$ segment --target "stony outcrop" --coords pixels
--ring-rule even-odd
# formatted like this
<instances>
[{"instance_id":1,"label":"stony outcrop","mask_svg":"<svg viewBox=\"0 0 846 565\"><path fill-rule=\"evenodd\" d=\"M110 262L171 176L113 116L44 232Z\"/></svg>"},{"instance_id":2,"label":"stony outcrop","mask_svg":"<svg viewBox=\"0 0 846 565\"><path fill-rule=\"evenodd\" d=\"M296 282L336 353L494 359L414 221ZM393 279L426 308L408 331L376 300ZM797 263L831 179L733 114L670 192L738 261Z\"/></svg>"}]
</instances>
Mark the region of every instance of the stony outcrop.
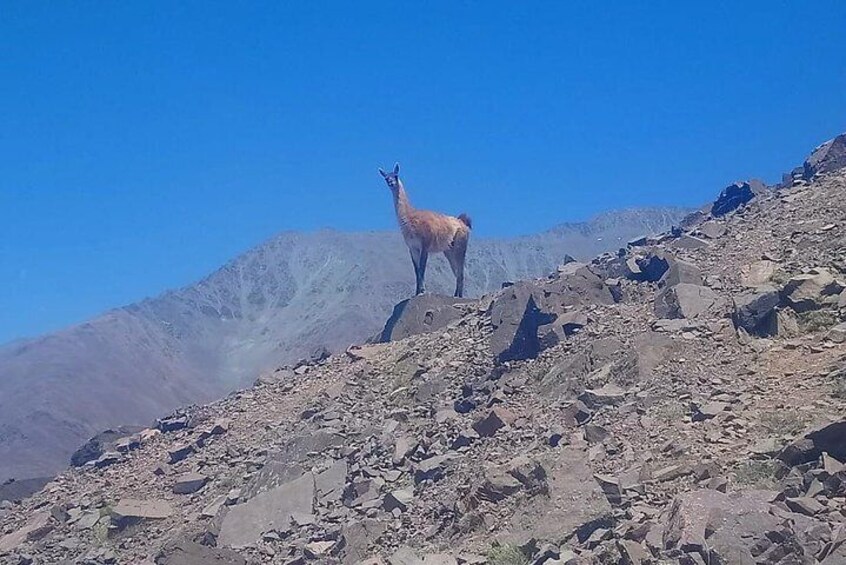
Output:
<instances>
[{"instance_id":1,"label":"stony outcrop","mask_svg":"<svg viewBox=\"0 0 846 565\"><path fill-rule=\"evenodd\" d=\"M462 316L463 310L457 307L470 301L465 299L461 299L431 294L425 294L401 302L395 307L380 336L380 341L385 342L399 340L407 337L441 329Z\"/></svg>"},{"instance_id":2,"label":"stony outcrop","mask_svg":"<svg viewBox=\"0 0 846 565\"><path fill-rule=\"evenodd\" d=\"M818 146L808 158L803 165L803 175L805 180L812 180L814 176L834 172L846 168L846 134L842 134Z\"/></svg>"}]
</instances>

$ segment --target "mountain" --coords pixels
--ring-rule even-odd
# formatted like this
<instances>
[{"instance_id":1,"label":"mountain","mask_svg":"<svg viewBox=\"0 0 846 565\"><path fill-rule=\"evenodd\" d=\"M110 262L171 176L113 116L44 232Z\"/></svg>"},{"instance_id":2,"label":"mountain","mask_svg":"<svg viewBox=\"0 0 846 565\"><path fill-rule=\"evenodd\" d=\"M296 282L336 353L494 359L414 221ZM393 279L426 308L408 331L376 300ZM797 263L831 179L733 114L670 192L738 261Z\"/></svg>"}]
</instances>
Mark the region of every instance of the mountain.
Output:
<instances>
[{"instance_id":1,"label":"mountain","mask_svg":"<svg viewBox=\"0 0 846 565\"><path fill-rule=\"evenodd\" d=\"M846 561L846 221L846 169L830 166L842 154L829 148L822 159L778 189L759 190L752 181L729 184L711 206L671 231L636 240L620 252L603 254L585 263L571 262L540 278L521 280L473 301L432 294L405 300L395 308L382 340L267 374L255 384L204 406L187 406L150 429L136 430L91 465L67 469L21 503L0 503L0 561L13 564L298 565L843 565ZM311 274L319 283L338 282L321 268L335 259L325 257L292 274L291 286ZM247 301L220 296L216 312L233 319L250 315ZM479 241L480 267L509 255L501 247ZM207 304L209 290L222 284L210 282L190 290ZM297 290L281 301L293 306L302 289ZM252 302L264 305L279 289Z\"/></svg>"},{"instance_id":2,"label":"mountain","mask_svg":"<svg viewBox=\"0 0 846 565\"><path fill-rule=\"evenodd\" d=\"M397 232L346 233L328 230L312 233L285 232L238 257L199 283L121 308L60 332L0 347L0 482L8 478L50 475L65 465L72 451L95 433L120 424L144 424L178 406L212 400L251 382L261 372L311 355L316 349L340 350L377 332L395 304L413 292L413 272L407 250ZM566 224L540 234L509 239L472 239L466 267L468 295L475 296L498 289L504 281L540 276L553 270L569 254L579 259L619 248L634 236L661 231L682 218L687 211L680 208L650 208L606 213L589 222ZM445 260L440 256L432 258L426 280L432 292L452 292L452 275Z\"/></svg>"}]
</instances>

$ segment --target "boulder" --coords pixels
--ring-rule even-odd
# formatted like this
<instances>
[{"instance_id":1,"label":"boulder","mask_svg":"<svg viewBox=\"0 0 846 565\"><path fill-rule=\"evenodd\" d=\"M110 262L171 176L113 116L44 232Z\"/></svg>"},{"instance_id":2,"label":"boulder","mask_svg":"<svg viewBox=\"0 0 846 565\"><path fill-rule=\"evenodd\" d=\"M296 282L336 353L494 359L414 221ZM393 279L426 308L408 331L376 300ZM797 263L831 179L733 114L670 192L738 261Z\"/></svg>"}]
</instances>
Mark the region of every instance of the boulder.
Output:
<instances>
[{"instance_id":1,"label":"boulder","mask_svg":"<svg viewBox=\"0 0 846 565\"><path fill-rule=\"evenodd\" d=\"M760 260L741 268L740 281L743 286L750 288L757 288L768 284L776 272L777 266L775 262L768 260Z\"/></svg>"},{"instance_id":2,"label":"boulder","mask_svg":"<svg viewBox=\"0 0 846 565\"><path fill-rule=\"evenodd\" d=\"M783 302L796 312L805 312L819 309L828 306L833 306L837 304L838 296L846 287L831 274L826 268L816 268L809 272L792 277L785 285L781 293Z\"/></svg>"},{"instance_id":3,"label":"boulder","mask_svg":"<svg viewBox=\"0 0 846 565\"><path fill-rule=\"evenodd\" d=\"M733 298L734 306L732 318L736 328L741 328L751 335L762 337L777 335L778 330L778 314L776 309L780 302L779 292L773 287L761 287L754 290L745 292Z\"/></svg>"},{"instance_id":4,"label":"boulder","mask_svg":"<svg viewBox=\"0 0 846 565\"><path fill-rule=\"evenodd\" d=\"M315 489L314 478L311 473L305 473L299 478L261 493L244 503L231 506L223 519L218 540L218 546L229 546L233 548L249 547L258 542L263 533L272 530L279 532L285 532L291 529L292 516L296 514L311 515Z\"/></svg>"},{"instance_id":5,"label":"boulder","mask_svg":"<svg viewBox=\"0 0 846 565\"><path fill-rule=\"evenodd\" d=\"M177 477L172 490L173 494L191 494L200 490L208 481L207 477L198 473L191 472L181 475Z\"/></svg>"},{"instance_id":6,"label":"boulder","mask_svg":"<svg viewBox=\"0 0 846 565\"><path fill-rule=\"evenodd\" d=\"M188 427L190 423L189 417L183 413L175 413L165 418L157 420L156 427L159 430L163 433L167 433L177 431Z\"/></svg>"},{"instance_id":7,"label":"boulder","mask_svg":"<svg viewBox=\"0 0 846 565\"><path fill-rule=\"evenodd\" d=\"M374 519L365 519L357 521L347 521L341 528L344 545L344 550L342 561L343 565L352 565L366 563L373 565L384 565L383 560L376 558L366 560L371 554L370 549L385 532L387 528L385 523Z\"/></svg>"},{"instance_id":8,"label":"boulder","mask_svg":"<svg viewBox=\"0 0 846 565\"><path fill-rule=\"evenodd\" d=\"M439 455L425 459L417 464L414 469L414 479L416 483L427 481L438 481L444 477L446 470L446 466L451 458L446 455Z\"/></svg>"},{"instance_id":9,"label":"boulder","mask_svg":"<svg viewBox=\"0 0 846 565\"><path fill-rule=\"evenodd\" d=\"M234 551L220 548L209 547L185 540L170 542L161 549L155 558L155 565L246 565L246 559Z\"/></svg>"},{"instance_id":10,"label":"boulder","mask_svg":"<svg viewBox=\"0 0 846 565\"><path fill-rule=\"evenodd\" d=\"M836 343L842 343L846 342L846 322L833 326L826 335L826 340Z\"/></svg>"},{"instance_id":11,"label":"boulder","mask_svg":"<svg viewBox=\"0 0 846 565\"><path fill-rule=\"evenodd\" d=\"M405 512L410 504L414 501L414 493L412 488L406 488L393 491L384 496L382 507L385 511L390 512L396 509Z\"/></svg>"},{"instance_id":12,"label":"boulder","mask_svg":"<svg viewBox=\"0 0 846 565\"><path fill-rule=\"evenodd\" d=\"M117 443L122 439L138 433L145 428L134 426L123 426L114 429L110 429L100 433L90 439L82 446L73 453L70 461L71 465L77 467L82 466L89 462L97 460L107 452L117 451Z\"/></svg>"},{"instance_id":13,"label":"boulder","mask_svg":"<svg viewBox=\"0 0 846 565\"><path fill-rule=\"evenodd\" d=\"M722 237L726 232L726 227L723 223L713 222L706 222L697 227L696 233L710 239L716 239Z\"/></svg>"},{"instance_id":14,"label":"boulder","mask_svg":"<svg viewBox=\"0 0 846 565\"><path fill-rule=\"evenodd\" d=\"M431 332L443 328L463 315L465 311L458 306L471 302L471 300L431 294L424 294L403 301L396 305L390 317L383 328L379 341L384 342L397 341L415 335Z\"/></svg>"},{"instance_id":15,"label":"boulder","mask_svg":"<svg viewBox=\"0 0 846 565\"><path fill-rule=\"evenodd\" d=\"M676 549L688 553L699 553L703 559L711 559L709 552L716 551L721 563L756 563L751 552L756 541L764 541L769 532L780 529L781 520L770 513L772 507L770 502L776 494L764 491L738 492L728 495L715 490L699 490L682 494L673 501L663 525L663 544L665 549Z\"/></svg>"},{"instance_id":16,"label":"boulder","mask_svg":"<svg viewBox=\"0 0 846 565\"><path fill-rule=\"evenodd\" d=\"M541 307L551 312L560 313L565 312L567 307L600 304L613 304L615 300L609 288L604 281L605 277L601 277L585 264L579 263L568 263L554 277L542 283L540 293L536 294Z\"/></svg>"},{"instance_id":17,"label":"boulder","mask_svg":"<svg viewBox=\"0 0 846 565\"><path fill-rule=\"evenodd\" d=\"M664 276L669 269L671 260L670 256L660 250L656 251L651 251L642 256L631 257L626 261L627 273L627 278L640 282L657 282Z\"/></svg>"},{"instance_id":18,"label":"boulder","mask_svg":"<svg viewBox=\"0 0 846 565\"><path fill-rule=\"evenodd\" d=\"M839 461L846 461L846 419L811 430L785 447L783 451L777 457L789 465L795 466L815 461L825 452Z\"/></svg>"},{"instance_id":19,"label":"boulder","mask_svg":"<svg viewBox=\"0 0 846 565\"><path fill-rule=\"evenodd\" d=\"M188 443L179 444L168 450L168 458L170 464L175 464L185 459L196 451L194 444Z\"/></svg>"},{"instance_id":20,"label":"boulder","mask_svg":"<svg viewBox=\"0 0 846 565\"><path fill-rule=\"evenodd\" d=\"M713 317L717 315L717 310L721 305L721 299L714 291L707 287L688 283L681 283L674 286L662 288L656 295L654 303L656 317L670 319L687 319L703 317Z\"/></svg>"},{"instance_id":21,"label":"boulder","mask_svg":"<svg viewBox=\"0 0 846 565\"><path fill-rule=\"evenodd\" d=\"M324 502L333 502L341 500L346 483L348 468L346 460L336 460L328 468L321 472L314 475L316 495L319 501Z\"/></svg>"},{"instance_id":22,"label":"boulder","mask_svg":"<svg viewBox=\"0 0 846 565\"><path fill-rule=\"evenodd\" d=\"M846 168L846 134L841 134L817 147L808 158L803 165L803 177L807 180L811 180L816 174L824 174Z\"/></svg>"},{"instance_id":23,"label":"boulder","mask_svg":"<svg viewBox=\"0 0 846 565\"><path fill-rule=\"evenodd\" d=\"M499 406L495 406L489 411L487 415L476 421L473 425L474 431L482 437L491 437L500 429L510 425L514 422L515 416L508 410Z\"/></svg>"},{"instance_id":24,"label":"boulder","mask_svg":"<svg viewBox=\"0 0 846 565\"><path fill-rule=\"evenodd\" d=\"M720 194L711 207L711 214L716 217L724 216L751 201L756 196L752 186L749 182L743 181L728 185Z\"/></svg>"},{"instance_id":25,"label":"boulder","mask_svg":"<svg viewBox=\"0 0 846 565\"><path fill-rule=\"evenodd\" d=\"M702 273L696 265L679 259L671 258L669 261L669 266L665 273L661 276L658 282L659 287L670 287L682 284L703 285Z\"/></svg>"},{"instance_id":26,"label":"boulder","mask_svg":"<svg viewBox=\"0 0 846 565\"><path fill-rule=\"evenodd\" d=\"M532 281L511 286L496 297L490 308L490 317L494 329L490 339L492 353L496 361L500 363L508 361L534 358L541 350L541 344L538 334L538 328L555 320L557 315L540 307L534 293L540 293L540 289Z\"/></svg>"}]
</instances>

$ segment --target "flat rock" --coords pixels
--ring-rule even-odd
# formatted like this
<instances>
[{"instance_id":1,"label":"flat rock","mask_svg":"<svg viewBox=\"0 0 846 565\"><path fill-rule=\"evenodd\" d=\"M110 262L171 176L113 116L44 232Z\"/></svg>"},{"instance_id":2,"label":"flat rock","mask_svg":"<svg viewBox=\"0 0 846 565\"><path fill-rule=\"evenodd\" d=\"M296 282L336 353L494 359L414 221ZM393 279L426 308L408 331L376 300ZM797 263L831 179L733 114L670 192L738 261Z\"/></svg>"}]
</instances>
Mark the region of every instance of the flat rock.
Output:
<instances>
[{"instance_id":1,"label":"flat rock","mask_svg":"<svg viewBox=\"0 0 846 565\"><path fill-rule=\"evenodd\" d=\"M554 455L541 460L546 476L546 491L528 499L521 499L513 515L504 522L505 530L501 540L509 543L522 544L531 539L542 540L562 540L573 534L581 541L585 540L603 524L610 524L611 507L587 463L586 452L572 447L563 447Z\"/></svg>"},{"instance_id":2,"label":"flat rock","mask_svg":"<svg viewBox=\"0 0 846 565\"><path fill-rule=\"evenodd\" d=\"M314 478L311 473L306 473L297 479L261 493L244 503L235 505L230 508L223 520L218 540L219 546L229 546L236 549L251 546L261 539L263 533L271 530L286 531L290 530L292 514L311 514L315 490Z\"/></svg>"},{"instance_id":3,"label":"flat rock","mask_svg":"<svg viewBox=\"0 0 846 565\"><path fill-rule=\"evenodd\" d=\"M743 286L750 288L757 288L769 284L776 271L777 265L774 261L766 260L759 260L745 267L741 268L740 277L740 281Z\"/></svg>"},{"instance_id":4,"label":"flat rock","mask_svg":"<svg viewBox=\"0 0 846 565\"><path fill-rule=\"evenodd\" d=\"M192 472L177 476L172 490L174 494L191 494L200 490L208 481L207 477L198 473Z\"/></svg>"},{"instance_id":5,"label":"flat rock","mask_svg":"<svg viewBox=\"0 0 846 565\"><path fill-rule=\"evenodd\" d=\"M173 514L173 510L168 502L161 500L122 499L112 508L112 520L119 527L138 521L147 520L159 520L168 518Z\"/></svg>"},{"instance_id":6,"label":"flat rock","mask_svg":"<svg viewBox=\"0 0 846 565\"><path fill-rule=\"evenodd\" d=\"M660 318L675 319L683 318L687 319L703 317L714 317L721 303L720 297L708 287L685 283L681 283L675 286L662 288L656 295L654 303L655 315Z\"/></svg>"},{"instance_id":7,"label":"flat rock","mask_svg":"<svg viewBox=\"0 0 846 565\"><path fill-rule=\"evenodd\" d=\"M392 314L384 326L380 338L381 342L397 341L411 336L435 331L443 328L463 315L465 311L457 306L471 302L471 300L431 294L423 294L401 302L395 306Z\"/></svg>"}]
</instances>

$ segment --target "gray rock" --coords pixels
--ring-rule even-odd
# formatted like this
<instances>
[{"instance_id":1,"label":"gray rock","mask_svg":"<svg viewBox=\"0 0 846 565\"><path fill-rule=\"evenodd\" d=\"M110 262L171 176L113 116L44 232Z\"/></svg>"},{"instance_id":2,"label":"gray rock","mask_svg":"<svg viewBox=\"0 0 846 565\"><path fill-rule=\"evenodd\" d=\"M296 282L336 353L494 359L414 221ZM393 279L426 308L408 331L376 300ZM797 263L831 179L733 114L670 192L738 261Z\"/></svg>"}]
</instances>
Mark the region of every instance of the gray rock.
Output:
<instances>
[{"instance_id":1,"label":"gray rock","mask_svg":"<svg viewBox=\"0 0 846 565\"><path fill-rule=\"evenodd\" d=\"M697 233L709 239L716 239L722 237L726 232L726 228L724 224L715 222L705 222L697 228Z\"/></svg>"},{"instance_id":2,"label":"gray rock","mask_svg":"<svg viewBox=\"0 0 846 565\"><path fill-rule=\"evenodd\" d=\"M785 285L781 293L782 298L785 304L797 312L805 312L822 308L826 306L834 306L837 302L837 297L844 289L844 285L833 276L827 269L817 268L810 272L792 277Z\"/></svg>"},{"instance_id":3,"label":"gray rock","mask_svg":"<svg viewBox=\"0 0 846 565\"><path fill-rule=\"evenodd\" d=\"M697 407L694 411L692 417L692 421L699 422L711 419L716 417L727 410L729 407L728 403L717 401L712 401Z\"/></svg>"},{"instance_id":4,"label":"gray rock","mask_svg":"<svg viewBox=\"0 0 846 565\"><path fill-rule=\"evenodd\" d=\"M348 469L346 461L342 460L336 460L327 469L315 475L315 487L318 500L324 502L335 501L339 501L343 495Z\"/></svg>"},{"instance_id":5,"label":"gray rock","mask_svg":"<svg viewBox=\"0 0 846 565\"><path fill-rule=\"evenodd\" d=\"M103 453L100 457L93 462L94 467L99 469L107 467L117 463L123 460L123 455L116 451L111 451L109 452Z\"/></svg>"},{"instance_id":6,"label":"gray rock","mask_svg":"<svg viewBox=\"0 0 846 565\"><path fill-rule=\"evenodd\" d=\"M733 211L751 201L755 196L753 189L749 182L742 181L734 183L725 187L711 207L711 214L716 217L723 216Z\"/></svg>"},{"instance_id":7,"label":"gray rock","mask_svg":"<svg viewBox=\"0 0 846 565\"><path fill-rule=\"evenodd\" d=\"M669 268L658 281L659 287L672 287L682 283L686 284L699 285L703 284L702 274L699 268L694 264L674 258L669 258Z\"/></svg>"},{"instance_id":8,"label":"gray rock","mask_svg":"<svg viewBox=\"0 0 846 565\"><path fill-rule=\"evenodd\" d=\"M186 414L176 414L158 420L155 427L161 431L161 432L166 433L177 431L188 427L189 423L189 418Z\"/></svg>"},{"instance_id":9,"label":"gray rock","mask_svg":"<svg viewBox=\"0 0 846 565\"><path fill-rule=\"evenodd\" d=\"M161 549L155 558L155 565L246 565L246 559L234 551L221 548L209 547L185 540L170 542Z\"/></svg>"},{"instance_id":10,"label":"gray rock","mask_svg":"<svg viewBox=\"0 0 846 565\"><path fill-rule=\"evenodd\" d=\"M736 328L741 328L751 335L763 337L776 335L778 331L778 318L776 309L780 301L779 291L771 287L762 287L751 291L742 293L734 298L734 309L732 318Z\"/></svg>"},{"instance_id":11,"label":"gray rock","mask_svg":"<svg viewBox=\"0 0 846 565\"><path fill-rule=\"evenodd\" d=\"M542 310L534 294L539 291L535 284L527 282L510 287L497 296L491 306L490 317L494 330L491 336L491 350L496 361L501 363L507 361L533 358L540 352L542 346L538 336L538 328L553 322L557 316L549 311Z\"/></svg>"},{"instance_id":12,"label":"gray rock","mask_svg":"<svg viewBox=\"0 0 846 565\"><path fill-rule=\"evenodd\" d=\"M741 269L740 283L744 286L750 288L757 288L769 284L776 271L777 264L773 261L769 260L759 260Z\"/></svg>"},{"instance_id":13,"label":"gray rock","mask_svg":"<svg viewBox=\"0 0 846 565\"><path fill-rule=\"evenodd\" d=\"M626 391L614 383L608 383L597 389L586 389L578 398L588 407L594 409L604 406L615 406L621 404L625 399Z\"/></svg>"},{"instance_id":14,"label":"gray rock","mask_svg":"<svg viewBox=\"0 0 846 565\"><path fill-rule=\"evenodd\" d=\"M116 527L121 528L145 520L160 520L168 518L173 514L173 509L166 501L158 500L121 499L112 509L112 522Z\"/></svg>"},{"instance_id":15,"label":"gray rock","mask_svg":"<svg viewBox=\"0 0 846 565\"><path fill-rule=\"evenodd\" d=\"M476 421L473 425L474 431L482 437L490 437L496 434L497 431L512 424L516 417L508 410L499 406L495 406L482 418Z\"/></svg>"},{"instance_id":16,"label":"gray rock","mask_svg":"<svg viewBox=\"0 0 846 565\"><path fill-rule=\"evenodd\" d=\"M846 168L846 134L841 134L817 147L808 158L803 165L803 178L810 181L814 176L832 172Z\"/></svg>"},{"instance_id":17,"label":"gray rock","mask_svg":"<svg viewBox=\"0 0 846 565\"><path fill-rule=\"evenodd\" d=\"M714 291L707 287L684 283L661 289L656 295L654 303L654 309L657 317L671 319L687 319L705 317L714 317L721 304L721 299Z\"/></svg>"},{"instance_id":18,"label":"gray rock","mask_svg":"<svg viewBox=\"0 0 846 565\"><path fill-rule=\"evenodd\" d=\"M410 504L414 501L414 492L412 488L394 490L386 495L383 500L383 507L386 512L391 512L395 509L405 512Z\"/></svg>"},{"instance_id":19,"label":"gray rock","mask_svg":"<svg viewBox=\"0 0 846 565\"><path fill-rule=\"evenodd\" d=\"M587 540L597 529L610 525L611 507L600 487L594 479L584 451L571 447L564 447L555 452L554 456L541 460L545 472L547 491L530 498L514 498L519 502L514 512L504 523L503 541L520 545L531 539L542 540L562 540L574 535L581 541Z\"/></svg>"},{"instance_id":20,"label":"gray rock","mask_svg":"<svg viewBox=\"0 0 846 565\"><path fill-rule=\"evenodd\" d=\"M437 481L443 478L445 474L446 466L450 459L447 455L441 455L435 456L425 459L416 465L414 469L414 479L416 483L427 481Z\"/></svg>"},{"instance_id":21,"label":"gray rock","mask_svg":"<svg viewBox=\"0 0 846 565\"><path fill-rule=\"evenodd\" d=\"M594 477L611 505L614 506L619 506L623 500L623 490L620 481L617 477L606 475L596 474Z\"/></svg>"},{"instance_id":22,"label":"gray rock","mask_svg":"<svg viewBox=\"0 0 846 565\"><path fill-rule=\"evenodd\" d=\"M260 494L244 503L235 505L230 507L223 520L218 538L218 545L238 548L251 546L261 539L263 533L271 530L286 531L290 530L292 514L313 514L312 506L315 490L314 479L311 473L306 473L299 478Z\"/></svg>"},{"instance_id":23,"label":"gray rock","mask_svg":"<svg viewBox=\"0 0 846 565\"><path fill-rule=\"evenodd\" d=\"M207 477L198 473L193 472L181 475L177 477L172 490L174 494L191 494L200 490L208 481Z\"/></svg>"},{"instance_id":24,"label":"gray rock","mask_svg":"<svg viewBox=\"0 0 846 565\"><path fill-rule=\"evenodd\" d=\"M168 451L169 463L174 464L179 462L185 459L196 451L194 445L189 443L178 445Z\"/></svg>"},{"instance_id":25,"label":"gray rock","mask_svg":"<svg viewBox=\"0 0 846 565\"><path fill-rule=\"evenodd\" d=\"M93 437L87 442L72 454L70 462L72 466L82 466L89 462L96 460L107 452L116 450L116 443L123 438L137 433L144 428L133 426L123 426L121 427L107 430Z\"/></svg>"},{"instance_id":26,"label":"gray rock","mask_svg":"<svg viewBox=\"0 0 846 565\"><path fill-rule=\"evenodd\" d=\"M795 498L787 498L784 503L793 511L808 516L813 516L823 511L826 507L815 499L810 497L799 497Z\"/></svg>"},{"instance_id":27,"label":"gray rock","mask_svg":"<svg viewBox=\"0 0 846 565\"><path fill-rule=\"evenodd\" d=\"M813 429L788 445L779 455L779 459L792 466L808 463L816 460L826 453L839 461L846 461L846 419Z\"/></svg>"},{"instance_id":28,"label":"gray rock","mask_svg":"<svg viewBox=\"0 0 846 565\"><path fill-rule=\"evenodd\" d=\"M423 565L423 560L415 551L408 547L402 546L395 551L388 559L388 565Z\"/></svg>"},{"instance_id":29,"label":"gray rock","mask_svg":"<svg viewBox=\"0 0 846 565\"><path fill-rule=\"evenodd\" d=\"M458 306L472 302L469 300L431 294L423 294L401 302L396 305L391 316L386 323L380 337L381 342L397 341L411 336L434 331L441 329L462 316L465 311Z\"/></svg>"},{"instance_id":30,"label":"gray rock","mask_svg":"<svg viewBox=\"0 0 846 565\"><path fill-rule=\"evenodd\" d=\"M476 489L475 496L480 499L496 503L518 492L522 489L522 483L507 472L507 470L500 467L496 467L486 470L483 481Z\"/></svg>"},{"instance_id":31,"label":"gray rock","mask_svg":"<svg viewBox=\"0 0 846 565\"><path fill-rule=\"evenodd\" d=\"M829 330L826 336L826 340L836 343L842 343L846 342L846 323L840 323ZM846 297L846 292L842 294Z\"/></svg>"}]
</instances>

